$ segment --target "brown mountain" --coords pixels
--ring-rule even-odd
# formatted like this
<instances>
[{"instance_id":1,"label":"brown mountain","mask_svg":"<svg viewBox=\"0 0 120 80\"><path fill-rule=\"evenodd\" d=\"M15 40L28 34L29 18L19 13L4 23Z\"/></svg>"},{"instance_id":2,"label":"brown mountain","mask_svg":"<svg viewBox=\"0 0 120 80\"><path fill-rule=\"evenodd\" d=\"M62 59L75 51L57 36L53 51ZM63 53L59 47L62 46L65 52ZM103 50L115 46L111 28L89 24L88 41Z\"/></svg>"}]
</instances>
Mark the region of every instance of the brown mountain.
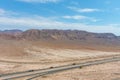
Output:
<instances>
[{"instance_id":1,"label":"brown mountain","mask_svg":"<svg viewBox=\"0 0 120 80\"><path fill-rule=\"evenodd\" d=\"M68 42L68 41L80 43L96 44L103 45L103 44L106 45L120 45L120 37L115 35L111 33L93 33L84 31L74 30L44 30L30 29L32 30L28 30L23 32L19 30L14 30L4 31L0 32L0 38L7 39L11 39L28 40L32 41L35 40L37 41L42 40L53 41L51 40L56 41L64 41Z\"/></svg>"},{"instance_id":2,"label":"brown mountain","mask_svg":"<svg viewBox=\"0 0 120 80\"><path fill-rule=\"evenodd\" d=\"M93 33L84 31L74 30L44 30L30 29L32 30L28 30L23 32L20 30L10 30L0 31L0 36L2 37L6 37L4 36L9 37L10 37L10 36L14 38L18 38L19 37L20 39L33 40L61 40L65 41L63 40L70 41L91 41L96 40L94 41L98 40L100 42L104 40L105 41L112 42L110 41L114 42L118 42L120 41L120 37L115 35L111 33Z\"/></svg>"},{"instance_id":3,"label":"brown mountain","mask_svg":"<svg viewBox=\"0 0 120 80\"><path fill-rule=\"evenodd\" d=\"M33 40L45 39L46 41L46 39L61 40L83 40L98 39L102 39L111 41L115 40L119 40L119 37L111 33L94 33L83 31L75 30L71 31L73 30L40 30L30 29L32 30L28 30L24 32L23 32L21 36L22 36L22 38Z\"/></svg>"},{"instance_id":4,"label":"brown mountain","mask_svg":"<svg viewBox=\"0 0 120 80\"><path fill-rule=\"evenodd\" d=\"M47 39L62 40L86 40L90 38L100 39L113 40L119 40L119 37L111 33L92 33L84 31L74 30L40 30L30 29L32 30L28 30L24 32L23 32L21 36L26 39L34 40L43 39Z\"/></svg>"},{"instance_id":5,"label":"brown mountain","mask_svg":"<svg viewBox=\"0 0 120 80\"><path fill-rule=\"evenodd\" d=\"M20 30L3 30L5 31L0 31L0 39L12 39L10 40L15 39L19 38L19 35L23 34L22 33L22 31Z\"/></svg>"},{"instance_id":6,"label":"brown mountain","mask_svg":"<svg viewBox=\"0 0 120 80\"><path fill-rule=\"evenodd\" d=\"M8 30L0 31L0 34L11 34L16 35L22 33L22 31L20 30L15 29L13 30Z\"/></svg>"},{"instance_id":7,"label":"brown mountain","mask_svg":"<svg viewBox=\"0 0 120 80\"><path fill-rule=\"evenodd\" d=\"M115 51L120 50L120 37L117 36L111 33L95 33L83 31L77 30L41 30L31 29L26 31L21 34L21 38L25 40L29 40L35 42L36 40L36 44L34 45L38 45L39 44L43 46L58 48L66 48L83 49L98 50Z\"/></svg>"},{"instance_id":8,"label":"brown mountain","mask_svg":"<svg viewBox=\"0 0 120 80\"><path fill-rule=\"evenodd\" d=\"M120 37L115 35L111 33L95 33L83 31L77 30L44 30L33 29L29 30L23 32L18 30L5 31L1 31L0 34L0 41L1 39L8 40L13 40L18 42L21 41L25 41L26 43L30 42L30 44L32 43L33 45L37 45L57 48L57 47L60 48L67 48L84 49L101 50L105 50L109 51L112 50L110 51L116 50L114 51L120 50Z\"/></svg>"}]
</instances>

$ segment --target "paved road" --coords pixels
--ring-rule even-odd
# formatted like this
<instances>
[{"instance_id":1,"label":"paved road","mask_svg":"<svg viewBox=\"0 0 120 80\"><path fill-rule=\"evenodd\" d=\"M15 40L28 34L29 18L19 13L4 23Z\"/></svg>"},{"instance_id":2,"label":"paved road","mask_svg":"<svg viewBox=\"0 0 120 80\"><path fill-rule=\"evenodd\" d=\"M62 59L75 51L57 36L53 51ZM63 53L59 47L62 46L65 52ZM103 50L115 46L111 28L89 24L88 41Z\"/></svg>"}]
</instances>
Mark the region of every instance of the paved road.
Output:
<instances>
[{"instance_id":1,"label":"paved road","mask_svg":"<svg viewBox=\"0 0 120 80\"><path fill-rule=\"evenodd\" d=\"M37 77L40 76L51 74L62 71L73 69L87 66L96 65L110 62L120 61L120 57L112 57L114 58L101 59L103 60L90 61L82 63L76 64L67 65L58 67L51 68L40 70L35 70L31 71L33 70L23 73L19 73L19 72L15 74L11 74L13 73L6 75L8 74L4 75L2 75L1 74L0 79L4 80L8 80L12 79L12 80L16 78L18 78L30 76L35 76L29 79L26 80L32 80L32 79Z\"/></svg>"}]
</instances>

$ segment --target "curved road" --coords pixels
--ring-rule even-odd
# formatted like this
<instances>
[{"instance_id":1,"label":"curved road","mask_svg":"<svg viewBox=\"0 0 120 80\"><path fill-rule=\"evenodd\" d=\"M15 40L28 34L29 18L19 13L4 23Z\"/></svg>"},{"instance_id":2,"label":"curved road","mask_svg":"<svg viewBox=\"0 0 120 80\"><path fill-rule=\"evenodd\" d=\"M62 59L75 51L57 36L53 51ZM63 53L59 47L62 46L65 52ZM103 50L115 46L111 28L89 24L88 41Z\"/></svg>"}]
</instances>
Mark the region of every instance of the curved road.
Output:
<instances>
[{"instance_id":1,"label":"curved road","mask_svg":"<svg viewBox=\"0 0 120 80\"><path fill-rule=\"evenodd\" d=\"M13 79L11 80L18 78L30 76L35 76L26 80L31 80L37 77L39 77L45 75L56 73L62 71L68 70L72 69L79 68L87 66L95 65L100 64L111 62L120 61L120 57L111 57L113 58L108 58L100 60L93 61L89 61L87 62L74 64L62 66L57 67L53 67L41 70L32 70L22 73L19 72L15 74L16 73L12 74L14 73L9 74L5 74L0 76L0 79L4 80L8 80Z\"/></svg>"}]
</instances>

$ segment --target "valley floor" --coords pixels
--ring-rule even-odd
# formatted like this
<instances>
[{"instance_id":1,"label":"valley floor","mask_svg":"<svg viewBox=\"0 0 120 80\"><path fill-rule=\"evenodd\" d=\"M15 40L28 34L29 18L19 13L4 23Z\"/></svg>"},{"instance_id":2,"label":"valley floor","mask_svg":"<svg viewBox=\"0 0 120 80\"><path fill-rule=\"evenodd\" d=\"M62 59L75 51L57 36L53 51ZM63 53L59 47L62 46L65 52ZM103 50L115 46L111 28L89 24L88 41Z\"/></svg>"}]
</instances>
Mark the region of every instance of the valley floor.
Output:
<instances>
[{"instance_id":1,"label":"valley floor","mask_svg":"<svg viewBox=\"0 0 120 80\"><path fill-rule=\"evenodd\" d=\"M14 72L30 70L37 69L49 68L51 67L65 65L70 64L83 62L91 60L96 60L102 58L108 57L112 57L116 55L120 55L120 52L118 51L108 51L84 49L79 49L63 48L59 48L51 47L50 49L50 45L47 47L39 45L26 43L22 42L18 42L10 41L11 42L5 41L4 42L0 42L0 74L10 73ZM92 66L90 67L86 67L82 69L77 69L59 73L47 76L41 77L35 80L120 80L120 62L113 62L115 63L110 63L99 65ZM24 79L18 79L21 80L26 80Z\"/></svg>"},{"instance_id":2,"label":"valley floor","mask_svg":"<svg viewBox=\"0 0 120 80\"><path fill-rule=\"evenodd\" d=\"M120 80L120 60L119 62L115 62L104 64L98 65L87 67L85 67L81 69L70 70L68 71L55 74L49 75L50 76L40 77L33 80Z\"/></svg>"}]
</instances>

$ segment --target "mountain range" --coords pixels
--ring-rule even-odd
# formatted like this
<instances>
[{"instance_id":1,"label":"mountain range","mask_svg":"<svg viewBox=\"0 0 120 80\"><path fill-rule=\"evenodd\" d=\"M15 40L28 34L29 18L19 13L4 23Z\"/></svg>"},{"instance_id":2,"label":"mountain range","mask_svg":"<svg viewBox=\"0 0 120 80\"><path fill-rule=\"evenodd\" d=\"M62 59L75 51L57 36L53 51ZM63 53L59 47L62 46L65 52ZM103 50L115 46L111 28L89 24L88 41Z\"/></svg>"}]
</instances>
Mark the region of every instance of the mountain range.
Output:
<instances>
[{"instance_id":1,"label":"mountain range","mask_svg":"<svg viewBox=\"0 0 120 80\"><path fill-rule=\"evenodd\" d=\"M101 39L111 41L117 40L120 41L120 36L117 36L111 33L94 33L85 31L75 30L44 30L32 29L25 31L19 30L15 29L17 30L8 30L0 31L0 36L1 34L0 38L1 38L7 35L8 36L10 37L11 36L11 39L15 39L13 38L12 37L23 39L30 40L37 40L44 39L42 40L46 39L45 40L49 39L54 40L80 40L78 41L84 40L99 39Z\"/></svg>"},{"instance_id":2,"label":"mountain range","mask_svg":"<svg viewBox=\"0 0 120 80\"><path fill-rule=\"evenodd\" d=\"M30 29L30 30L23 31L19 30L10 30L0 31L0 39L11 40L19 40L34 41L42 41L46 42L44 41L51 42L61 42L68 43L72 44L70 43L78 44L83 45L81 44L92 45L99 45L97 46L101 45L114 46L120 46L120 36L117 36L111 33L94 33L85 31L75 30L49 30L45 29L47 30Z\"/></svg>"},{"instance_id":3,"label":"mountain range","mask_svg":"<svg viewBox=\"0 0 120 80\"><path fill-rule=\"evenodd\" d=\"M35 29L31 29L29 30L24 31L18 30L10 30L0 31L0 40L8 40L23 41L40 42L41 45L46 45L52 47L52 46L55 47L61 47L59 46L63 47L65 46L75 48L87 48L92 49L97 48L99 49L112 47L109 49L115 49L120 50L120 36L117 36L111 33L94 33L85 31L75 30L46 30L48 29L42 30Z\"/></svg>"}]
</instances>

